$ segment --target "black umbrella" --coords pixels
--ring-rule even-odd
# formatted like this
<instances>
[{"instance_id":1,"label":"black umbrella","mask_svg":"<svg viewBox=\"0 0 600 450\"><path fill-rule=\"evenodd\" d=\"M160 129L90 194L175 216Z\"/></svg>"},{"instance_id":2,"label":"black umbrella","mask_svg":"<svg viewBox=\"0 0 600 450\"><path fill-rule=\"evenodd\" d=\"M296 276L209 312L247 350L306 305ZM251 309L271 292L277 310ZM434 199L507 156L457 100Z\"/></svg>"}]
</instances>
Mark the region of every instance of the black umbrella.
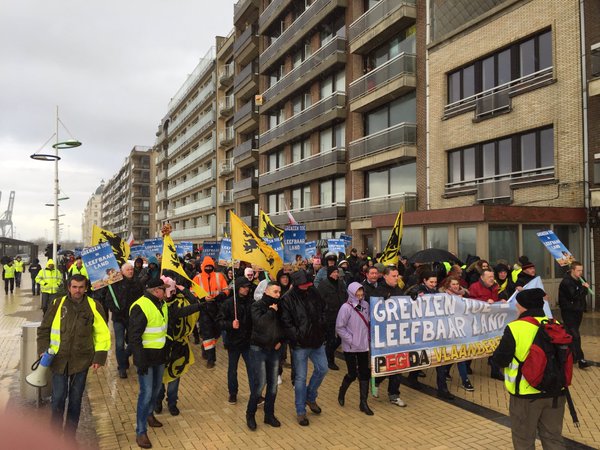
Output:
<instances>
[{"instance_id":1,"label":"black umbrella","mask_svg":"<svg viewBox=\"0 0 600 450\"><path fill-rule=\"evenodd\" d=\"M446 250L433 248L429 248L418 252L411 256L408 260L409 263L422 263L445 262L453 262L462 265L462 262L454 255Z\"/></svg>"}]
</instances>

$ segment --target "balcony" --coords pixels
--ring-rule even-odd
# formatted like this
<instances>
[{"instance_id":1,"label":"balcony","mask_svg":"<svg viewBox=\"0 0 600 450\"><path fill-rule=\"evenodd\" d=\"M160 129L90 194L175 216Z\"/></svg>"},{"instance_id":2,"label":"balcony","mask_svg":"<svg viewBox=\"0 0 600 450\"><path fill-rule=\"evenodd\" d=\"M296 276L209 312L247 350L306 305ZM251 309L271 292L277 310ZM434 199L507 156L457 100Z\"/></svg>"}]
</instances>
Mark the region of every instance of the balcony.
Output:
<instances>
[{"instance_id":1,"label":"balcony","mask_svg":"<svg viewBox=\"0 0 600 450\"><path fill-rule=\"evenodd\" d=\"M256 30L253 25L248 25L244 31L240 35L235 38L233 46L233 53L235 61L239 64L243 66L255 59L258 54L258 35L256 34Z\"/></svg>"},{"instance_id":2,"label":"balcony","mask_svg":"<svg viewBox=\"0 0 600 450\"><path fill-rule=\"evenodd\" d=\"M230 117L234 110L235 103L233 95L228 95L220 100L219 105L219 115L224 118Z\"/></svg>"},{"instance_id":3,"label":"balcony","mask_svg":"<svg viewBox=\"0 0 600 450\"><path fill-rule=\"evenodd\" d=\"M234 78L234 94L240 98L247 98L248 94L257 89L258 83L258 71L255 63L253 62L244 67Z\"/></svg>"},{"instance_id":4,"label":"balcony","mask_svg":"<svg viewBox=\"0 0 600 450\"><path fill-rule=\"evenodd\" d=\"M159 183L163 181L168 177L167 172L167 170L160 170L162 171L158 171L156 179L157 183Z\"/></svg>"},{"instance_id":5,"label":"balcony","mask_svg":"<svg viewBox=\"0 0 600 450\"><path fill-rule=\"evenodd\" d=\"M169 113L172 113L193 89L198 82L207 74L211 71L215 63L215 49L213 46L200 60L200 61L193 71L170 101L168 107Z\"/></svg>"},{"instance_id":6,"label":"balcony","mask_svg":"<svg viewBox=\"0 0 600 450\"><path fill-rule=\"evenodd\" d=\"M351 112L364 112L391 101L408 93L416 88L416 55L403 53L388 61L384 64L369 72L349 85L349 104Z\"/></svg>"},{"instance_id":7,"label":"balcony","mask_svg":"<svg viewBox=\"0 0 600 450\"><path fill-rule=\"evenodd\" d=\"M263 93L263 104L261 107L261 113L265 113L278 104L317 78L340 66L346 65L346 39L338 36L328 42L303 61L299 66L289 72L272 86Z\"/></svg>"},{"instance_id":8,"label":"balcony","mask_svg":"<svg viewBox=\"0 0 600 450\"><path fill-rule=\"evenodd\" d=\"M219 136L219 146L222 147L227 147L233 144L235 137L235 132L234 127L230 126L225 128L225 129L220 131Z\"/></svg>"},{"instance_id":9,"label":"balcony","mask_svg":"<svg viewBox=\"0 0 600 450\"><path fill-rule=\"evenodd\" d=\"M203 88L193 100L189 103L185 109L181 111L169 125L169 131L170 135L175 136L186 122L204 108L207 101L212 98L215 92L215 85L212 81Z\"/></svg>"},{"instance_id":10,"label":"balcony","mask_svg":"<svg viewBox=\"0 0 600 450\"><path fill-rule=\"evenodd\" d=\"M201 116L195 124L187 128L186 132L175 141L168 149L168 156L171 158L179 151L183 149L188 145L193 143L201 135L213 125L215 121L215 112L213 108L211 111Z\"/></svg>"},{"instance_id":11,"label":"balcony","mask_svg":"<svg viewBox=\"0 0 600 450\"><path fill-rule=\"evenodd\" d=\"M329 151L317 154L266 173L260 175L259 180L259 193L261 194L275 190L279 190L287 187L301 184L325 177L346 173L346 150L343 148L336 148Z\"/></svg>"},{"instance_id":12,"label":"balcony","mask_svg":"<svg viewBox=\"0 0 600 450\"><path fill-rule=\"evenodd\" d=\"M213 223L204 225L190 228L172 230L171 237L177 240L185 239L208 238L216 236L216 225Z\"/></svg>"},{"instance_id":13,"label":"balcony","mask_svg":"<svg viewBox=\"0 0 600 450\"><path fill-rule=\"evenodd\" d=\"M228 235L232 234L230 232L230 223L228 222L223 223L219 224L219 236L223 237L227 234Z\"/></svg>"},{"instance_id":14,"label":"balcony","mask_svg":"<svg viewBox=\"0 0 600 450\"><path fill-rule=\"evenodd\" d=\"M298 42L302 42L305 37L316 29L317 25L321 22L338 7L347 7L347 0L316 0L286 29L281 34L259 57L259 66L262 73L266 73L281 57L289 52Z\"/></svg>"},{"instance_id":15,"label":"balcony","mask_svg":"<svg viewBox=\"0 0 600 450\"><path fill-rule=\"evenodd\" d=\"M166 220L167 216L167 212L166 210L157 211L155 217L157 221L161 221Z\"/></svg>"},{"instance_id":16,"label":"balcony","mask_svg":"<svg viewBox=\"0 0 600 450\"><path fill-rule=\"evenodd\" d=\"M251 228L256 229L258 228L258 218L255 216L241 216L240 218L247 226Z\"/></svg>"},{"instance_id":17,"label":"balcony","mask_svg":"<svg viewBox=\"0 0 600 450\"><path fill-rule=\"evenodd\" d=\"M258 179L254 176L253 176L234 182L234 188L233 186L234 195L234 199L241 202L246 201L251 198L256 198L257 196Z\"/></svg>"},{"instance_id":18,"label":"balcony","mask_svg":"<svg viewBox=\"0 0 600 450\"><path fill-rule=\"evenodd\" d=\"M233 203L233 190L226 190L219 193L219 202L220 206L229 205Z\"/></svg>"},{"instance_id":19,"label":"balcony","mask_svg":"<svg viewBox=\"0 0 600 450\"><path fill-rule=\"evenodd\" d=\"M246 13L247 13L252 9L258 9L259 0L239 0L234 6L234 23L236 23L242 19Z\"/></svg>"},{"instance_id":20,"label":"balcony","mask_svg":"<svg viewBox=\"0 0 600 450\"><path fill-rule=\"evenodd\" d=\"M251 99L235 112L233 122L236 132L242 134L246 134L250 130L258 126L258 115L255 110L254 99Z\"/></svg>"},{"instance_id":21,"label":"balcony","mask_svg":"<svg viewBox=\"0 0 600 450\"><path fill-rule=\"evenodd\" d=\"M292 0L272 0L259 16L258 24L259 26L259 34L263 35L268 27L276 21L284 10L285 10L292 4Z\"/></svg>"},{"instance_id":22,"label":"balcony","mask_svg":"<svg viewBox=\"0 0 600 450\"><path fill-rule=\"evenodd\" d=\"M321 100L297 114L284 121L260 135L260 153L269 151L275 147L302 135L324 126L336 120L346 118L346 112L345 105L346 99L346 95L342 92L334 92L332 95Z\"/></svg>"},{"instance_id":23,"label":"balcony","mask_svg":"<svg viewBox=\"0 0 600 450\"><path fill-rule=\"evenodd\" d=\"M294 209L290 211L296 220L300 223L314 222L331 221L345 221L346 217L346 208L345 203L334 203L332 204L328 204L316 205L308 208L300 209ZM274 225L283 225L289 222L287 212L280 212L278 213L269 213L270 217Z\"/></svg>"},{"instance_id":24,"label":"balcony","mask_svg":"<svg viewBox=\"0 0 600 450\"><path fill-rule=\"evenodd\" d=\"M212 195L182 206L176 207L173 209L169 217L171 220L178 217L207 211L216 207L216 200L214 195Z\"/></svg>"},{"instance_id":25,"label":"balcony","mask_svg":"<svg viewBox=\"0 0 600 450\"><path fill-rule=\"evenodd\" d=\"M158 192L157 191L156 200L158 202L160 202L167 199L167 190L162 190Z\"/></svg>"},{"instance_id":26,"label":"balcony","mask_svg":"<svg viewBox=\"0 0 600 450\"><path fill-rule=\"evenodd\" d=\"M215 170L213 166L209 169L201 172L185 181L178 184L169 188L168 194L170 199L176 196L189 190L196 189L208 183L213 181L215 177Z\"/></svg>"},{"instance_id":27,"label":"balcony","mask_svg":"<svg viewBox=\"0 0 600 450\"><path fill-rule=\"evenodd\" d=\"M394 159L413 158L416 156L416 140L417 128L415 123L401 123L396 125L354 141L349 144L349 160L351 164L351 170L359 170L372 165ZM368 161L360 161L368 158Z\"/></svg>"},{"instance_id":28,"label":"balcony","mask_svg":"<svg viewBox=\"0 0 600 450\"><path fill-rule=\"evenodd\" d=\"M219 165L219 170L218 172L219 176L224 176L228 175L232 173L234 169L233 159L231 158L224 161L222 161Z\"/></svg>"},{"instance_id":29,"label":"balcony","mask_svg":"<svg viewBox=\"0 0 600 450\"><path fill-rule=\"evenodd\" d=\"M176 163L169 167L169 175L172 179L181 173L181 172L210 155L214 153L216 149L214 136L203 143L196 149L191 151L190 154Z\"/></svg>"},{"instance_id":30,"label":"balcony","mask_svg":"<svg viewBox=\"0 0 600 450\"><path fill-rule=\"evenodd\" d=\"M396 214L402 207L404 211L417 211L417 193L397 193L393 194L375 197L359 199L350 201L349 208L349 219L354 220L369 219L373 216L393 213Z\"/></svg>"},{"instance_id":31,"label":"balcony","mask_svg":"<svg viewBox=\"0 0 600 450\"><path fill-rule=\"evenodd\" d=\"M232 62L221 67L218 79L221 87L226 87L230 86L234 78L234 63Z\"/></svg>"},{"instance_id":32,"label":"balcony","mask_svg":"<svg viewBox=\"0 0 600 450\"><path fill-rule=\"evenodd\" d=\"M394 36L400 31L415 23L416 19L416 11L415 0L381 0L374 6L367 11L350 25L348 30L351 53L365 54L369 52Z\"/></svg>"},{"instance_id":33,"label":"balcony","mask_svg":"<svg viewBox=\"0 0 600 450\"><path fill-rule=\"evenodd\" d=\"M257 158L258 154L258 141L253 138L242 143L234 148L233 153L233 162L236 167L244 167L255 162Z\"/></svg>"}]
</instances>

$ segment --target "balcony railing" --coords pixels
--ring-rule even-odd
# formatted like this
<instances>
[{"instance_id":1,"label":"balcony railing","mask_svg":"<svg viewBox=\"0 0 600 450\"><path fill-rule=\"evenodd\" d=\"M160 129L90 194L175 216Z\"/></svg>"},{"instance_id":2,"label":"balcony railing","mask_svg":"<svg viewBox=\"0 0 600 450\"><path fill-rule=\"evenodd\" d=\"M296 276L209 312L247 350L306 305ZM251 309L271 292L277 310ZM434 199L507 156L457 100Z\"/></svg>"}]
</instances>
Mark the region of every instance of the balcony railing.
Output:
<instances>
[{"instance_id":1,"label":"balcony railing","mask_svg":"<svg viewBox=\"0 0 600 450\"><path fill-rule=\"evenodd\" d=\"M184 134L177 139L168 149L168 153L169 157L173 156L179 150L191 143L200 135L215 123L215 112L213 108L211 111L205 114L199 119L197 123L189 127Z\"/></svg>"},{"instance_id":2,"label":"balcony railing","mask_svg":"<svg viewBox=\"0 0 600 450\"><path fill-rule=\"evenodd\" d=\"M248 227L256 229L258 226L258 219L256 216L250 215L248 216L241 216L240 218Z\"/></svg>"},{"instance_id":3,"label":"balcony railing","mask_svg":"<svg viewBox=\"0 0 600 450\"><path fill-rule=\"evenodd\" d=\"M230 116L233 111L235 105L234 96L232 95L228 95L226 96L220 100L219 105L219 112L221 116Z\"/></svg>"},{"instance_id":4,"label":"balcony railing","mask_svg":"<svg viewBox=\"0 0 600 450\"><path fill-rule=\"evenodd\" d=\"M238 91L240 86L246 83L247 80L257 73L256 64L253 62L248 64L235 76L234 81L234 92Z\"/></svg>"},{"instance_id":5,"label":"balcony railing","mask_svg":"<svg viewBox=\"0 0 600 450\"><path fill-rule=\"evenodd\" d=\"M188 106L185 111L181 112L169 125L169 133L173 135L177 134L182 125L186 123L190 117L199 112L210 97L212 97L215 92L215 86L212 81L206 85L198 95Z\"/></svg>"},{"instance_id":6,"label":"balcony railing","mask_svg":"<svg viewBox=\"0 0 600 450\"><path fill-rule=\"evenodd\" d=\"M249 25L239 36L235 38L233 46L233 53L235 54L250 41L251 38L256 35L256 31L253 26Z\"/></svg>"},{"instance_id":7,"label":"balcony railing","mask_svg":"<svg viewBox=\"0 0 600 450\"><path fill-rule=\"evenodd\" d=\"M198 212L202 212L216 207L215 196L213 195L182 206L175 207L170 215L170 219L180 216L192 213Z\"/></svg>"},{"instance_id":8,"label":"balcony railing","mask_svg":"<svg viewBox=\"0 0 600 450\"><path fill-rule=\"evenodd\" d=\"M219 176L227 175L233 172L234 168L233 159L229 158L219 164Z\"/></svg>"},{"instance_id":9,"label":"balcony railing","mask_svg":"<svg viewBox=\"0 0 600 450\"><path fill-rule=\"evenodd\" d=\"M234 163L239 160L244 159L250 155L252 151L258 151L258 143L256 139L253 138L246 141L235 147L233 151L233 155Z\"/></svg>"},{"instance_id":10,"label":"balcony railing","mask_svg":"<svg viewBox=\"0 0 600 450\"><path fill-rule=\"evenodd\" d=\"M233 79L234 75L234 63L232 62L228 64L226 64L222 67L221 68L219 75L219 82L223 85L229 85Z\"/></svg>"},{"instance_id":11,"label":"balcony railing","mask_svg":"<svg viewBox=\"0 0 600 450\"><path fill-rule=\"evenodd\" d=\"M225 190L225 191L219 193L219 201L220 205L225 205L232 204L233 202L233 190Z\"/></svg>"},{"instance_id":12,"label":"balcony railing","mask_svg":"<svg viewBox=\"0 0 600 450\"><path fill-rule=\"evenodd\" d=\"M157 182L159 183L166 179L168 175L167 174L167 170L162 170L157 172Z\"/></svg>"},{"instance_id":13,"label":"balcony railing","mask_svg":"<svg viewBox=\"0 0 600 450\"><path fill-rule=\"evenodd\" d=\"M405 211L415 211L417 208L417 194L412 192L408 193L404 192L381 196L354 200L350 201L349 210L349 217L353 219L368 218L376 215L389 214L395 214L402 206Z\"/></svg>"},{"instance_id":14,"label":"balcony railing","mask_svg":"<svg viewBox=\"0 0 600 450\"><path fill-rule=\"evenodd\" d=\"M201 185L213 180L215 177L215 170L213 166L209 169L201 172L189 179L172 187L169 187L168 193L170 198L171 198L188 190L199 187Z\"/></svg>"},{"instance_id":15,"label":"balcony railing","mask_svg":"<svg viewBox=\"0 0 600 450\"><path fill-rule=\"evenodd\" d=\"M233 126L229 126L224 129L225 130L220 131L219 136L219 141L220 146L227 146L233 143L233 141L235 138L235 131Z\"/></svg>"},{"instance_id":16,"label":"balcony railing","mask_svg":"<svg viewBox=\"0 0 600 450\"><path fill-rule=\"evenodd\" d=\"M381 86L390 82L395 79L405 75L414 75L416 72L416 55L402 53L393 58L385 63L356 80L349 85L349 99L351 102L368 94Z\"/></svg>"},{"instance_id":17,"label":"balcony railing","mask_svg":"<svg viewBox=\"0 0 600 450\"><path fill-rule=\"evenodd\" d=\"M258 23L259 23L259 29L261 29L269 23L270 23L279 16L279 15L288 5L292 3L292 0L272 0L269 4L260 15Z\"/></svg>"},{"instance_id":18,"label":"balcony railing","mask_svg":"<svg viewBox=\"0 0 600 450\"><path fill-rule=\"evenodd\" d=\"M412 123L401 123L399 124L372 134L354 141L349 144L349 160L352 161L367 156L379 153L389 149L405 145L416 145L416 124Z\"/></svg>"},{"instance_id":19,"label":"balcony railing","mask_svg":"<svg viewBox=\"0 0 600 450\"><path fill-rule=\"evenodd\" d=\"M344 92L334 92L332 95L321 100L297 114L282 122L278 125L261 134L259 140L261 145L269 143L272 140L283 136L292 130L336 108L344 108L346 96Z\"/></svg>"},{"instance_id":20,"label":"balcony railing","mask_svg":"<svg viewBox=\"0 0 600 450\"><path fill-rule=\"evenodd\" d=\"M265 102L271 100L278 94L290 87L293 84L299 83L299 86L304 84L303 77L308 75L324 61L328 58L337 53L345 54L346 50L346 38L337 36L316 51L301 63L300 65L289 72L272 86L270 87L262 94Z\"/></svg>"},{"instance_id":21,"label":"balcony railing","mask_svg":"<svg viewBox=\"0 0 600 450\"><path fill-rule=\"evenodd\" d=\"M333 203L331 204L322 204L300 209L293 209L290 211L294 217L299 223L341 219L346 220L346 208L345 203ZM289 222L287 212L280 212L278 213L270 213L270 217L275 225L280 225Z\"/></svg>"},{"instance_id":22,"label":"balcony railing","mask_svg":"<svg viewBox=\"0 0 600 450\"><path fill-rule=\"evenodd\" d=\"M244 11L248 8L250 4L254 2L256 0L238 0L238 2L234 4L234 23L237 22Z\"/></svg>"},{"instance_id":23,"label":"balcony railing","mask_svg":"<svg viewBox=\"0 0 600 450\"><path fill-rule=\"evenodd\" d=\"M216 235L216 225L213 223L205 225L190 228L172 230L171 234L172 239L178 239L198 237L198 238L207 237L212 237Z\"/></svg>"},{"instance_id":24,"label":"balcony railing","mask_svg":"<svg viewBox=\"0 0 600 450\"><path fill-rule=\"evenodd\" d=\"M254 100L252 99L245 104L235 112L234 117L233 123L236 124L245 119L254 112Z\"/></svg>"},{"instance_id":25,"label":"balcony railing","mask_svg":"<svg viewBox=\"0 0 600 450\"><path fill-rule=\"evenodd\" d=\"M257 177L253 176L246 178L239 181L234 182L234 193L238 193L245 190L257 188L258 186L258 181Z\"/></svg>"},{"instance_id":26,"label":"balcony railing","mask_svg":"<svg viewBox=\"0 0 600 450\"><path fill-rule=\"evenodd\" d=\"M287 180L292 177L317 170L317 169L339 163L343 165L346 161L346 152L345 148L334 148L332 150L314 155L281 167L275 170L264 173L259 178L259 186L264 186L280 180Z\"/></svg>"},{"instance_id":27,"label":"balcony railing","mask_svg":"<svg viewBox=\"0 0 600 450\"><path fill-rule=\"evenodd\" d=\"M349 25L349 38L350 42L354 41L393 12L405 5L415 5L415 0L381 0L352 23Z\"/></svg>"},{"instance_id":28,"label":"balcony railing","mask_svg":"<svg viewBox=\"0 0 600 450\"><path fill-rule=\"evenodd\" d=\"M181 102L194 87L197 82L211 69L215 63L215 48L211 47L205 55L200 61L194 70L189 76L170 101L168 106L169 112L173 112Z\"/></svg>"},{"instance_id":29,"label":"balcony railing","mask_svg":"<svg viewBox=\"0 0 600 450\"><path fill-rule=\"evenodd\" d=\"M178 174L198 161L213 153L216 149L215 140L213 135L210 140L208 140L202 144L195 150L191 151L189 155L179 161L169 168L169 176L174 177L178 175Z\"/></svg>"},{"instance_id":30,"label":"balcony railing","mask_svg":"<svg viewBox=\"0 0 600 450\"><path fill-rule=\"evenodd\" d=\"M532 181L549 180L554 179L555 167L552 166L538 168L501 174L497 175L474 178L467 180L463 180L445 184L446 190L455 190L458 188L463 188L474 189L479 185L486 182L499 181L509 179L512 186L513 185L526 184Z\"/></svg>"},{"instance_id":31,"label":"balcony railing","mask_svg":"<svg viewBox=\"0 0 600 450\"><path fill-rule=\"evenodd\" d=\"M156 211L156 216L155 216L157 221L161 221L166 219L167 217L167 211L165 210L161 210L157 212Z\"/></svg>"}]
</instances>

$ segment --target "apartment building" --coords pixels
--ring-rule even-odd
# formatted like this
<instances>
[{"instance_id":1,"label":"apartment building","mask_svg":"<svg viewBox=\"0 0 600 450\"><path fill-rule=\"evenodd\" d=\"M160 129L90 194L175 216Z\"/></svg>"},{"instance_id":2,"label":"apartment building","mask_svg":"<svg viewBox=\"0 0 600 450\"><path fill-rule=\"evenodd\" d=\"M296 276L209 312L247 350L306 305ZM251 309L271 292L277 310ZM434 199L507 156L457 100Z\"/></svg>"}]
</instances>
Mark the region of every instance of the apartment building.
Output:
<instances>
[{"instance_id":1,"label":"apartment building","mask_svg":"<svg viewBox=\"0 0 600 450\"><path fill-rule=\"evenodd\" d=\"M154 176L152 147L134 146L130 153L125 159L120 169L106 184L102 192L102 227L126 239L132 233L136 241L141 241L150 237L150 217L154 212L154 200L155 196L154 185L151 181Z\"/></svg>"},{"instance_id":2,"label":"apartment building","mask_svg":"<svg viewBox=\"0 0 600 450\"><path fill-rule=\"evenodd\" d=\"M92 231L93 225L102 226L102 194L105 187L104 179L102 180L95 192L91 195L82 213L82 241L85 246L89 246L92 239Z\"/></svg>"}]
</instances>

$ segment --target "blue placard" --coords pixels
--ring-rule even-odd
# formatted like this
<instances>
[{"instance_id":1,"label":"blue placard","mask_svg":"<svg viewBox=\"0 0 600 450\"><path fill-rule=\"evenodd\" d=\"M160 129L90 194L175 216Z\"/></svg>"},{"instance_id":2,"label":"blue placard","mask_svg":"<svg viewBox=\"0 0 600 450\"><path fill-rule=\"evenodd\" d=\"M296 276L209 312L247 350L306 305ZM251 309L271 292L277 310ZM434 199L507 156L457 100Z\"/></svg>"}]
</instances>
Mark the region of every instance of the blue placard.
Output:
<instances>
[{"instance_id":1,"label":"blue placard","mask_svg":"<svg viewBox=\"0 0 600 450\"><path fill-rule=\"evenodd\" d=\"M344 240L345 246L346 248L351 247L352 243L352 235L342 234L340 235L340 239Z\"/></svg>"},{"instance_id":2,"label":"blue placard","mask_svg":"<svg viewBox=\"0 0 600 450\"><path fill-rule=\"evenodd\" d=\"M220 246L220 252L218 258L218 264L222 266L230 266L232 261L232 255L231 238L222 238Z\"/></svg>"},{"instance_id":3,"label":"blue placard","mask_svg":"<svg viewBox=\"0 0 600 450\"><path fill-rule=\"evenodd\" d=\"M130 260L134 260L138 258L138 257L142 257L142 258L146 257L145 249L145 245L135 245L130 247Z\"/></svg>"},{"instance_id":4,"label":"blue placard","mask_svg":"<svg viewBox=\"0 0 600 450\"><path fill-rule=\"evenodd\" d=\"M280 239L278 238L263 238L264 242L268 245L275 251L278 253L279 257L283 260L284 258L284 254L283 245Z\"/></svg>"},{"instance_id":5,"label":"blue placard","mask_svg":"<svg viewBox=\"0 0 600 450\"><path fill-rule=\"evenodd\" d=\"M284 250L284 263L294 263L295 261L296 255L305 255L306 229L306 225L287 225L284 230L284 238L283 242Z\"/></svg>"},{"instance_id":6,"label":"blue placard","mask_svg":"<svg viewBox=\"0 0 600 450\"><path fill-rule=\"evenodd\" d=\"M156 257L156 254L162 254L163 246L163 238L154 238L152 239L146 239L144 242L146 257L148 258L152 256Z\"/></svg>"},{"instance_id":7,"label":"blue placard","mask_svg":"<svg viewBox=\"0 0 600 450\"><path fill-rule=\"evenodd\" d=\"M552 256L560 266L568 266L575 260L573 256L556 235L553 231L549 230L545 230L537 233L538 238L551 254Z\"/></svg>"},{"instance_id":8,"label":"blue placard","mask_svg":"<svg viewBox=\"0 0 600 450\"><path fill-rule=\"evenodd\" d=\"M335 253L337 255L340 253L345 253L345 241L342 239L329 239L327 240L328 244L328 251L331 252Z\"/></svg>"},{"instance_id":9,"label":"blue placard","mask_svg":"<svg viewBox=\"0 0 600 450\"><path fill-rule=\"evenodd\" d=\"M202 253L203 259L206 257L211 257L215 263L217 262L219 257L220 251L220 245L221 245L219 241L203 241L203 249Z\"/></svg>"},{"instance_id":10,"label":"blue placard","mask_svg":"<svg viewBox=\"0 0 600 450\"><path fill-rule=\"evenodd\" d=\"M309 241L305 243L305 258L308 259L315 256L316 254L316 241Z\"/></svg>"},{"instance_id":11,"label":"blue placard","mask_svg":"<svg viewBox=\"0 0 600 450\"><path fill-rule=\"evenodd\" d=\"M82 260L87 272L93 290L97 290L111 284L121 280L122 276L119 265L116 259L111 246L109 242L103 242L98 245L83 249L81 253Z\"/></svg>"},{"instance_id":12,"label":"blue placard","mask_svg":"<svg viewBox=\"0 0 600 450\"><path fill-rule=\"evenodd\" d=\"M194 250L194 246L193 242L189 241L182 241L180 244L183 250L183 256L184 256L188 253L193 254Z\"/></svg>"}]
</instances>

